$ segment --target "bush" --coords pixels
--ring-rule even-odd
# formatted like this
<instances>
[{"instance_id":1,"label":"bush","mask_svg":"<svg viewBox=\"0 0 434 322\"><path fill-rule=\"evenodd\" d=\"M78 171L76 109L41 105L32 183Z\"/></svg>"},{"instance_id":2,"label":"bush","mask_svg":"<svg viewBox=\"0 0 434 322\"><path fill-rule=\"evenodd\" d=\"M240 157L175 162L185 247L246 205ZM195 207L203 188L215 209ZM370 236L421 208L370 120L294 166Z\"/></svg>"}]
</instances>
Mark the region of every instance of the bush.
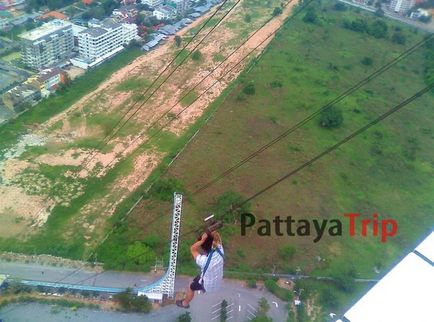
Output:
<instances>
[{"instance_id":1,"label":"bush","mask_svg":"<svg viewBox=\"0 0 434 322\"><path fill-rule=\"evenodd\" d=\"M275 7L273 11L272 16L274 16L274 17L282 14L283 11L282 10L280 7Z\"/></svg>"},{"instance_id":2,"label":"bush","mask_svg":"<svg viewBox=\"0 0 434 322\"><path fill-rule=\"evenodd\" d=\"M343 3L339 2L337 2L334 6L334 10L339 11L346 11L347 9L347 8Z\"/></svg>"},{"instance_id":3,"label":"bush","mask_svg":"<svg viewBox=\"0 0 434 322\"><path fill-rule=\"evenodd\" d=\"M193 59L191 60L197 61L201 61L202 59L202 55L200 51L198 50L197 50L193 52L191 58Z\"/></svg>"},{"instance_id":4,"label":"bush","mask_svg":"<svg viewBox=\"0 0 434 322\"><path fill-rule=\"evenodd\" d=\"M186 312L184 313L177 318L176 322L191 322L192 320L191 315L190 317L190 312Z\"/></svg>"},{"instance_id":5,"label":"bush","mask_svg":"<svg viewBox=\"0 0 434 322\"><path fill-rule=\"evenodd\" d=\"M251 16L252 15L246 14L244 18L244 20L246 23L250 23L252 19Z\"/></svg>"},{"instance_id":6,"label":"bush","mask_svg":"<svg viewBox=\"0 0 434 322\"><path fill-rule=\"evenodd\" d=\"M170 178L166 180L162 179L158 180L152 187L149 192L149 196L153 196L162 201L172 201L173 197L173 194L175 191L180 192L184 190L183 187L182 183L178 180L173 178Z\"/></svg>"},{"instance_id":7,"label":"bush","mask_svg":"<svg viewBox=\"0 0 434 322\"><path fill-rule=\"evenodd\" d=\"M343 122L343 117L342 113L340 109L334 106L332 106L322 111L320 117L320 126L326 128L337 128L341 126Z\"/></svg>"},{"instance_id":8,"label":"bush","mask_svg":"<svg viewBox=\"0 0 434 322\"><path fill-rule=\"evenodd\" d=\"M275 280L271 279L266 279L268 280L265 280L264 284L268 291L269 291L273 294L279 298L284 301L291 301L293 297L293 296L292 292L286 289L282 288L278 286Z\"/></svg>"},{"instance_id":9,"label":"bush","mask_svg":"<svg viewBox=\"0 0 434 322\"><path fill-rule=\"evenodd\" d=\"M249 279L246 281L247 287L252 288L257 288L256 280L254 279Z\"/></svg>"},{"instance_id":10,"label":"bush","mask_svg":"<svg viewBox=\"0 0 434 322\"><path fill-rule=\"evenodd\" d=\"M151 308L151 304L146 296L137 296L132 293L132 289L127 289L126 291L115 295L114 298L120 305L124 311L131 312L137 312L146 313L150 312Z\"/></svg>"},{"instance_id":11,"label":"bush","mask_svg":"<svg viewBox=\"0 0 434 322\"><path fill-rule=\"evenodd\" d=\"M370 57L364 57L361 62L363 65L368 66L372 66L373 64L373 59Z\"/></svg>"},{"instance_id":12,"label":"bush","mask_svg":"<svg viewBox=\"0 0 434 322\"><path fill-rule=\"evenodd\" d=\"M294 255L296 251L296 250L293 246L289 245L285 246L284 246L279 250L279 254L283 259L287 260L291 259Z\"/></svg>"},{"instance_id":13,"label":"bush","mask_svg":"<svg viewBox=\"0 0 434 322\"><path fill-rule=\"evenodd\" d=\"M314 24L318 21L318 17L314 9L310 8L306 13L304 17L303 18L303 22L307 23L311 23Z\"/></svg>"},{"instance_id":14,"label":"bush","mask_svg":"<svg viewBox=\"0 0 434 322\"><path fill-rule=\"evenodd\" d=\"M405 35L401 32L395 32L392 37L392 42L403 45L406 43L406 39Z\"/></svg>"},{"instance_id":15,"label":"bush","mask_svg":"<svg viewBox=\"0 0 434 322\"><path fill-rule=\"evenodd\" d=\"M255 88L254 84L252 83L248 84L248 85L244 87L243 92L248 95L254 95L256 91Z\"/></svg>"}]
</instances>

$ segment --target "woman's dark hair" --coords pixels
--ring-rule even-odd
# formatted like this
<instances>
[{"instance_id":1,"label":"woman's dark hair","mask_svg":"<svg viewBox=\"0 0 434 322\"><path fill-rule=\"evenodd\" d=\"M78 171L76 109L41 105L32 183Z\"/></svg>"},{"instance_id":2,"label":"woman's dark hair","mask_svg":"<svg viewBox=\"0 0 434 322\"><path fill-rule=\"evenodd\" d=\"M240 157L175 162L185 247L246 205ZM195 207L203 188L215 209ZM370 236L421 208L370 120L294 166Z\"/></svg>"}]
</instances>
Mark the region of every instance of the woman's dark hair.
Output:
<instances>
[{"instance_id":1,"label":"woman's dark hair","mask_svg":"<svg viewBox=\"0 0 434 322\"><path fill-rule=\"evenodd\" d=\"M213 237L211 234L208 234L207 237L202 245L202 249L208 254L211 251L213 243L214 238Z\"/></svg>"}]
</instances>

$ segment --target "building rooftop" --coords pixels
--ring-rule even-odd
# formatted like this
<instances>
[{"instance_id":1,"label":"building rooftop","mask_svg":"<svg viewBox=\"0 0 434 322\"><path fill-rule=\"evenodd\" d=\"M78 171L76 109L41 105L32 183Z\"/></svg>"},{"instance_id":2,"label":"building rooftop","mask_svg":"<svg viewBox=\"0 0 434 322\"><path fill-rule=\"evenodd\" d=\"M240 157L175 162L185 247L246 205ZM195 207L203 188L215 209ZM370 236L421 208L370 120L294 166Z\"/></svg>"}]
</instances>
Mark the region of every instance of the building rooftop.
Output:
<instances>
[{"instance_id":1,"label":"building rooftop","mask_svg":"<svg viewBox=\"0 0 434 322\"><path fill-rule=\"evenodd\" d=\"M432 306L434 297L434 230L414 251L409 254L390 271L352 307L345 313L343 318L337 322L363 322L370 321L393 322L413 321L416 322L430 322L433 318L433 310Z\"/></svg>"},{"instance_id":2,"label":"building rooftop","mask_svg":"<svg viewBox=\"0 0 434 322\"><path fill-rule=\"evenodd\" d=\"M79 34L88 34L94 37L97 37L106 33L107 31L108 30L98 27L92 27L90 28L89 28L79 32Z\"/></svg>"},{"instance_id":3,"label":"building rooftop","mask_svg":"<svg viewBox=\"0 0 434 322\"><path fill-rule=\"evenodd\" d=\"M39 27L23 33L19 35L20 38L28 40L33 41L40 39L49 35L54 32L59 31L67 27L72 25L71 23L63 20L57 19L51 21L46 23Z\"/></svg>"}]
</instances>

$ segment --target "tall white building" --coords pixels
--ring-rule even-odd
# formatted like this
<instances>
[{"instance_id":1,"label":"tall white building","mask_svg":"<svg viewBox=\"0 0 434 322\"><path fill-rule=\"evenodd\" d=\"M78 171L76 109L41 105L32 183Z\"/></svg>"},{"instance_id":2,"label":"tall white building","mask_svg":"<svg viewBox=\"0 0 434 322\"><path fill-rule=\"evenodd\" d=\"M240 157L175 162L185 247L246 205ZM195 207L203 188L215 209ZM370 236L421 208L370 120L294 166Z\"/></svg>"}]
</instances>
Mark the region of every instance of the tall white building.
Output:
<instances>
[{"instance_id":1,"label":"tall white building","mask_svg":"<svg viewBox=\"0 0 434 322\"><path fill-rule=\"evenodd\" d=\"M189 7L189 0L168 0L170 1L166 1L167 5L174 7L178 15L184 15L187 11Z\"/></svg>"},{"instance_id":2,"label":"tall white building","mask_svg":"<svg viewBox=\"0 0 434 322\"><path fill-rule=\"evenodd\" d=\"M71 23L63 20L55 19L39 27L19 35L21 42L21 52L22 60L24 64L35 69L41 69L52 66L70 57L74 44L72 25Z\"/></svg>"},{"instance_id":3,"label":"tall white building","mask_svg":"<svg viewBox=\"0 0 434 322\"><path fill-rule=\"evenodd\" d=\"M134 24L123 24L117 23L109 19L107 19L97 24L92 24L92 27L82 31L78 35L79 57L88 61L91 62L114 54L123 49L123 45L127 44L132 40L138 37L137 30L137 26Z\"/></svg>"},{"instance_id":4,"label":"tall white building","mask_svg":"<svg viewBox=\"0 0 434 322\"><path fill-rule=\"evenodd\" d=\"M415 0L391 0L390 6L390 10L394 11L394 12L402 14L406 14L415 4Z\"/></svg>"},{"instance_id":5,"label":"tall white building","mask_svg":"<svg viewBox=\"0 0 434 322\"><path fill-rule=\"evenodd\" d=\"M146 4L152 7L155 7L159 5L163 4L164 1L162 0L142 0L142 3L145 4Z\"/></svg>"}]
</instances>

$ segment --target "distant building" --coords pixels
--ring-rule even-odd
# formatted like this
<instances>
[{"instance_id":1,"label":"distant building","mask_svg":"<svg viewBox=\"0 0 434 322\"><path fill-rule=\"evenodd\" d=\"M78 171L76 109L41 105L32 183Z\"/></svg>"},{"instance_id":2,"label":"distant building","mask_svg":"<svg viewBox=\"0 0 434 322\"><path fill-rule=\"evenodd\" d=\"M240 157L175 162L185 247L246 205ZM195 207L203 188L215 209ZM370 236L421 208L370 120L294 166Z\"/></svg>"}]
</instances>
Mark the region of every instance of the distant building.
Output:
<instances>
[{"instance_id":1,"label":"distant building","mask_svg":"<svg viewBox=\"0 0 434 322\"><path fill-rule=\"evenodd\" d=\"M69 20L68 16L58 11L52 11L45 13L37 18L40 20L59 19L62 20Z\"/></svg>"},{"instance_id":2,"label":"distant building","mask_svg":"<svg viewBox=\"0 0 434 322\"><path fill-rule=\"evenodd\" d=\"M138 10L136 6L134 5L129 5L127 6L123 6L119 8L113 10L112 15L112 16L117 22L122 23L135 23L135 21L138 15Z\"/></svg>"},{"instance_id":3,"label":"distant building","mask_svg":"<svg viewBox=\"0 0 434 322\"><path fill-rule=\"evenodd\" d=\"M13 88L3 94L3 101L5 106L11 110L15 112L20 112L24 109L26 104L33 105L37 103L41 97L41 91L36 87L30 84L24 83Z\"/></svg>"},{"instance_id":4,"label":"distant building","mask_svg":"<svg viewBox=\"0 0 434 322\"><path fill-rule=\"evenodd\" d=\"M176 9L172 8L174 7L164 5L164 6L157 6L153 12L153 17L154 15L157 19L162 20L172 19L176 17Z\"/></svg>"},{"instance_id":5,"label":"distant building","mask_svg":"<svg viewBox=\"0 0 434 322\"><path fill-rule=\"evenodd\" d=\"M162 0L142 0L142 3L145 4L146 4L152 7L155 7L160 5L163 4L164 1Z\"/></svg>"},{"instance_id":6,"label":"distant building","mask_svg":"<svg viewBox=\"0 0 434 322\"><path fill-rule=\"evenodd\" d=\"M176 14L179 15L185 15L187 11L189 8L189 0L170 0L166 2L167 4L167 5L171 6L176 10Z\"/></svg>"},{"instance_id":7,"label":"distant building","mask_svg":"<svg viewBox=\"0 0 434 322\"><path fill-rule=\"evenodd\" d=\"M37 69L41 69L52 66L70 57L73 47L73 37L72 24L66 21L55 19L37 28L24 33L19 36L22 42L22 48L21 53L23 63L32 68Z\"/></svg>"},{"instance_id":8,"label":"distant building","mask_svg":"<svg viewBox=\"0 0 434 322\"><path fill-rule=\"evenodd\" d=\"M123 45L127 45L131 40L139 38L138 37L136 24L121 24L109 19L107 19L97 24L92 24L92 27L78 33L79 58L70 60L75 65L83 68L87 68L99 63L112 56L124 49Z\"/></svg>"},{"instance_id":9,"label":"distant building","mask_svg":"<svg viewBox=\"0 0 434 322\"><path fill-rule=\"evenodd\" d=\"M391 0L390 6L390 10L400 14L403 15L407 13L415 4L415 0Z\"/></svg>"},{"instance_id":10,"label":"distant building","mask_svg":"<svg viewBox=\"0 0 434 322\"><path fill-rule=\"evenodd\" d=\"M57 89L60 84L65 83L66 76L64 71L59 68L52 68L43 70L39 73L29 78L26 83L31 85L37 88L41 91L41 97L47 97Z\"/></svg>"}]
</instances>

